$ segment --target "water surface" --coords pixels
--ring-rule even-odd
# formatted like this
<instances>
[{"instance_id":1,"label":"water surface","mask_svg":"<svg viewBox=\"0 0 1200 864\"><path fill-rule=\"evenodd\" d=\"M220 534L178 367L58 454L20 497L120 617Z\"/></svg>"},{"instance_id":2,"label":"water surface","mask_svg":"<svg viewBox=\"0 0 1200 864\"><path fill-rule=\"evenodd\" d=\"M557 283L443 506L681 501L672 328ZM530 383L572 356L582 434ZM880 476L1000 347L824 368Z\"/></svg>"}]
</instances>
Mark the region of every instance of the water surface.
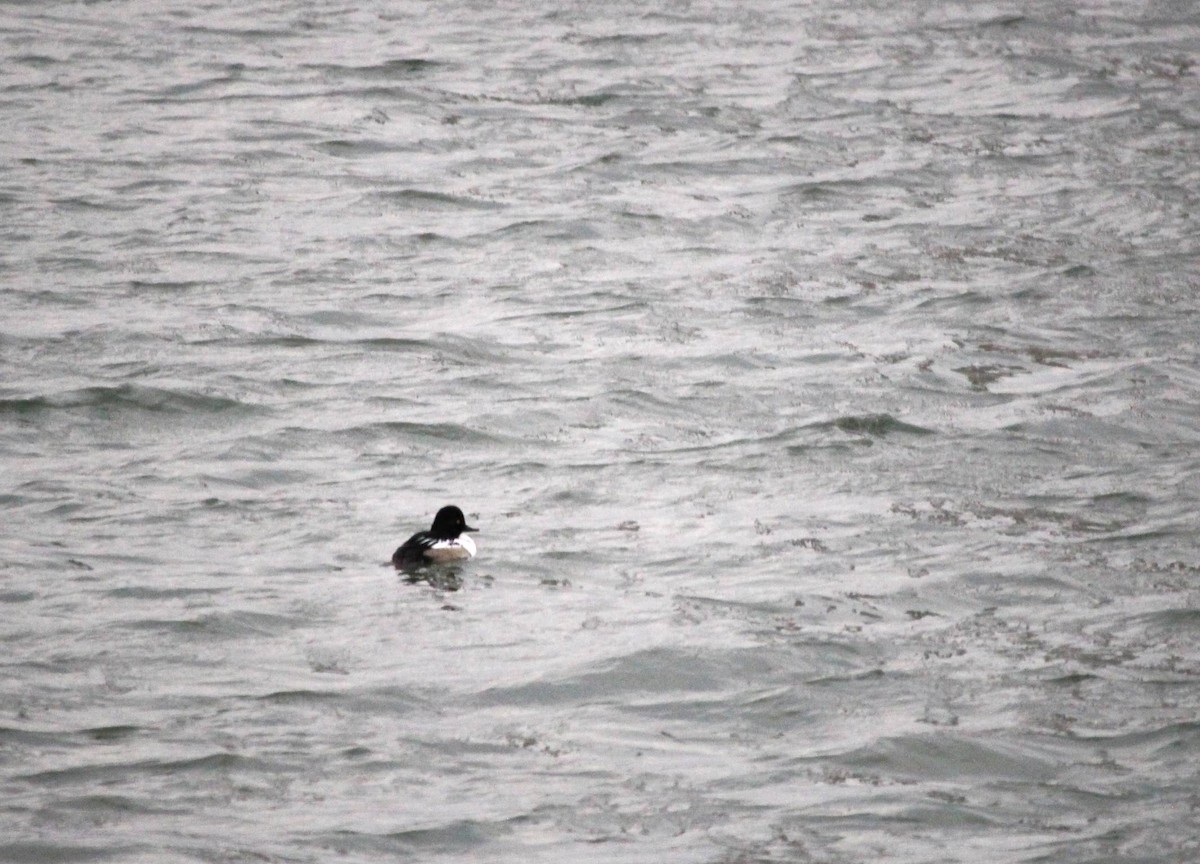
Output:
<instances>
[{"instance_id":1,"label":"water surface","mask_svg":"<svg viewBox=\"0 0 1200 864\"><path fill-rule=\"evenodd\" d=\"M1184 862L1195 856L1200 723L1199 411L1200 213L1200 18L1190 3L946 3L288 4L56 3L0 6L0 106L9 132L0 143L0 507L0 860L161 861ZM458 503L481 529L479 557L450 580L410 585L381 563L442 504Z\"/></svg>"}]
</instances>

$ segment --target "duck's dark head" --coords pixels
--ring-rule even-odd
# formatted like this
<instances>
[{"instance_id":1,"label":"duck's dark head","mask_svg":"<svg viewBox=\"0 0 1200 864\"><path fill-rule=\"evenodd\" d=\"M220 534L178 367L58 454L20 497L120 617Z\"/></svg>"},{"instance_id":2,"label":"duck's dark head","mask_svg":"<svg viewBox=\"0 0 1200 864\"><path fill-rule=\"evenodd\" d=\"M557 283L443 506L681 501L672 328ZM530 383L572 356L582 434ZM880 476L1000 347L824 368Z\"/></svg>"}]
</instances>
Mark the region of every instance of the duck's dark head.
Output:
<instances>
[{"instance_id":1,"label":"duck's dark head","mask_svg":"<svg viewBox=\"0 0 1200 864\"><path fill-rule=\"evenodd\" d=\"M479 531L478 529L467 525L462 510L456 506L450 505L442 508L438 511L433 521L430 533L438 538L451 539L457 538L462 533Z\"/></svg>"}]
</instances>

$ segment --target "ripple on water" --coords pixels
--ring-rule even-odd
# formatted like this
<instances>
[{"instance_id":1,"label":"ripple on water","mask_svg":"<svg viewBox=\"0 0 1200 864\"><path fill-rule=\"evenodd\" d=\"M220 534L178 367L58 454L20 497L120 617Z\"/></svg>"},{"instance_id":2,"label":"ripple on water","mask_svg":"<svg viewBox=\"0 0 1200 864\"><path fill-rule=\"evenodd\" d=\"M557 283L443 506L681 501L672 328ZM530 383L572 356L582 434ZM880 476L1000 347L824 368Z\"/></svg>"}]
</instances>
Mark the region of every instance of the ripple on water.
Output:
<instances>
[{"instance_id":1,"label":"ripple on water","mask_svg":"<svg viewBox=\"0 0 1200 864\"><path fill-rule=\"evenodd\" d=\"M131 423L141 414L187 415L192 416L231 411L252 411L255 407L235 399L205 394L194 391L126 384L115 386L88 387L53 394L0 400L0 414L11 414L30 419L63 411L79 413L109 420L128 419Z\"/></svg>"},{"instance_id":2,"label":"ripple on water","mask_svg":"<svg viewBox=\"0 0 1200 864\"><path fill-rule=\"evenodd\" d=\"M166 619L141 618L121 623L121 627L128 630L160 632L165 636L175 635L190 641L200 638L221 641L231 639L284 634L303 626L307 622L294 616L248 611L221 611L188 618Z\"/></svg>"},{"instance_id":3,"label":"ripple on water","mask_svg":"<svg viewBox=\"0 0 1200 864\"><path fill-rule=\"evenodd\" d=\"M173 780L185 777L226 776L231 773L243 772L249 775L279 772L283 766L268 760L225 752L219 752L191 758L173 759L151 759L123 762L98 762L36 772L15 779L34 786L65 787L81 786L93 787L97 785L115 787L137 783L147 777L169 777Z\"/></svg>"}]
</instances>

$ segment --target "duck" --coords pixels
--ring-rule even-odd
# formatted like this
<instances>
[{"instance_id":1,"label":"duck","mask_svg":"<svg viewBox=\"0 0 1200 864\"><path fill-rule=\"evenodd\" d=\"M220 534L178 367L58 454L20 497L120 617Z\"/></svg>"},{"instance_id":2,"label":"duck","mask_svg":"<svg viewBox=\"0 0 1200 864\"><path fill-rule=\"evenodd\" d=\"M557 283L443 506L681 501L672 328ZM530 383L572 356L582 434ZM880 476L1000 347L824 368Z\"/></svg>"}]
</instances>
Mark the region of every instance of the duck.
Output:
<instances>
[{"instance_id":1,"label":"duck","mask_svg":"<svg viewBox=\"0 0 1200 864\"><path fill-rule=\"evenodd\" d=\"M396 549L392 557L392 564L398 569L406 569L427 564L452 562L466 560L474 557L476 553L476 544L467 534L477 532L477 528L467 525L463 512L458 506L448 505L439 509L429 530L417 532Z\"/></svg>"}]
</instances>

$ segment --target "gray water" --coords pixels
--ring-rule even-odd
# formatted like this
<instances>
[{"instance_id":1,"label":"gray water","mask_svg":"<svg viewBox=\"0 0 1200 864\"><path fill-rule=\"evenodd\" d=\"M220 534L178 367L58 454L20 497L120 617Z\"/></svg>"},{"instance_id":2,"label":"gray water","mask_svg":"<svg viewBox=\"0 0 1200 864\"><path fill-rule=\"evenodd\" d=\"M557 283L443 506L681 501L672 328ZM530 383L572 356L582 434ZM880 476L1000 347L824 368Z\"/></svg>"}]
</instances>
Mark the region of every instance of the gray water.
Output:
<instances>
[{"instance_id":1,"label":"gray water","mask_svg":"<svg viewBox=\"0 0 1200 864\"><path fill-rule=\"evenodd\" d=\"M120 2L0 5L0 519L0 860L8 862L1192 862L1200 852L1200 348L1200 11L1190 2L401 3ZM381 562L447 502L480 527L478 557L450 577L411 585Z\"/></svg>"}]
</instances>

